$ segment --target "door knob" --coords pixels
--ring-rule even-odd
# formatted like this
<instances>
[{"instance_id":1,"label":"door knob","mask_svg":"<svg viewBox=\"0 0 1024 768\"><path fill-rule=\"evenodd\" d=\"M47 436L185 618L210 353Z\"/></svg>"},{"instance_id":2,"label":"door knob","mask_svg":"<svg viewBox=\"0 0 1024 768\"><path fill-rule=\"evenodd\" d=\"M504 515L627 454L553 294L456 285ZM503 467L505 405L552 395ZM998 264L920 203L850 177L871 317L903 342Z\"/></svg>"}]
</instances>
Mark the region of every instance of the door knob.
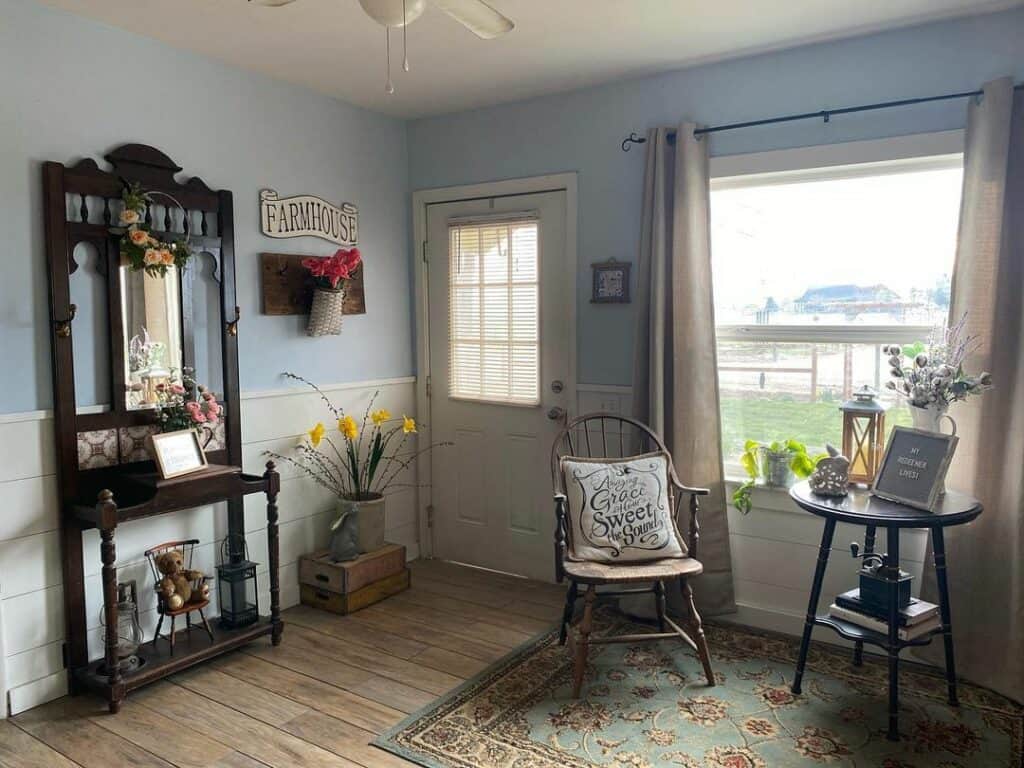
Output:
<instances>
[{"instance_id":1,"label":"door knob","mask_svg":"<svg viewBox=\"0 0 1024 768\"><path fill-rule=\"evenodd\" d=\"M564 421L566 414L566 410L558 405L550 409L547 413L547 418L554 421Z\"/></svg>"}]
</instances>

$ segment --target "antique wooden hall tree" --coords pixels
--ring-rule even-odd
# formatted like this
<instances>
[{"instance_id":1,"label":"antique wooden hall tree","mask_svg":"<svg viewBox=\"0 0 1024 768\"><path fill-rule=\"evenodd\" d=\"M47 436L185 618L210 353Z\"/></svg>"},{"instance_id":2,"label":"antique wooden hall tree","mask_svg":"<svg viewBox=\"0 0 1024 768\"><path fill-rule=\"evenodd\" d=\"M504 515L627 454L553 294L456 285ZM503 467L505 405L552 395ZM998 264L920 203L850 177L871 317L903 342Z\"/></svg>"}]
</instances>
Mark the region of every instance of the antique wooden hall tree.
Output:
<instances>
[{"instance_id":1,"label":"antique wooden hall tree","mask_svg":"<svg viewBox=\"0 0 1024 768\"><path fill-rule=\"evenodd\" d=\"M43 164L45 246L49 275L56 446L62 533L66 639L64 655L72 695L91 688L102 693L115 713L129 691L270 633L275 645L281 640L277 506L279 476L270 462L262 476L241 471L241 434L237 339L239 315L236 300L231 191L210 189L196 176L182 183L174 178L181 169L159 150L142 144L126 144L106 154L109 172L89 158L68 167L55 161ZM143 519L226 501L229 541L244 541L243 495L258 492L266 493L270 597L270 613L247 627L227 629L213 622L212 637L204 631L181 633L173 650L165 637L141 645L133 668L126 672L118 661L116 530ZM219 371L198 371L200 376L220 378L222 391L217 393L225 413L223 426L207 449L208 467L195 473L163 481L146 451L146 436L156 430L157 414L151 403L133 402L132 357L139 325L161 326L169 342L160 346L168 368L195 367L198 327L194 319L193 299L203 279L219 283L219 319L209 321L203 348L220 346ZM109 230L118 223L124 186L135 183L152 196L144 217L157 238L168 241L187 239L196 255L181 272L174 268L154 284L121 263L118 235ZM100 530L105 633L103 659L89 661L83 531L94 527ZM84 243L94 249L106 298L88 310L99 322L77 328L71 287L73 274L84 266L76 261L76 248ZM96 379L109 384L109 408L85 407L74 369L76 339L83 344L78 353L109 343L109 353L95 355ZM213 260L212 277L200 274L197 262ZM153 584L139 584L139 593L152 593ZM240 548L228 556L242 558Z\"/></svg>"}]
</instances>

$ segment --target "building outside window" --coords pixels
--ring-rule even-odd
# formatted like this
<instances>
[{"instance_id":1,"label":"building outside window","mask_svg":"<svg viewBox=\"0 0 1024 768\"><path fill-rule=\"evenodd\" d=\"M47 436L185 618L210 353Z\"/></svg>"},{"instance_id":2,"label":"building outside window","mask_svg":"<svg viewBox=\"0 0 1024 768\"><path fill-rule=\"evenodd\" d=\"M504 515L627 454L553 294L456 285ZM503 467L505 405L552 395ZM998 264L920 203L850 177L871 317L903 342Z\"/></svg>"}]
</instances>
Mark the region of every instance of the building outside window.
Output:
<instances>
[{"instance_id":1,"label":"building outside window","mask_svg":"<svg viewBox=\"0 0 1024 768\"><path fill-rule=\"evenodd\" d=\"M711 183L712 254L724 457L728 475L739 475L738 458L747 439L769 442L793 437L819 451L827 443L840 445L841 423L839 405L864 383L877 388L886 401L888 372L883 344L925 342L947 318L962 181L962 154L721 177ZM887 424L910 424L907 406L887 398L892 406Z\"/></svg>"}]
</instances>

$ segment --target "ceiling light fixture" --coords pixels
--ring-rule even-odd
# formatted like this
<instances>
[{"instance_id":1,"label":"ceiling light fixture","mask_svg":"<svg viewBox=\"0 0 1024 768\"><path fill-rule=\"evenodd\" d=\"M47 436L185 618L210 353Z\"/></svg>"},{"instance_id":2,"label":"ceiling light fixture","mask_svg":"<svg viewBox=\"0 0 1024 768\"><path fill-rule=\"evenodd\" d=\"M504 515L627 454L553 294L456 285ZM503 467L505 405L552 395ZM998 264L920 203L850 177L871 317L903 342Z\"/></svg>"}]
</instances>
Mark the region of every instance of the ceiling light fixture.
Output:
<instances>
[{"instance_id":1,"label":"ceiling light fixture","mask_svg":"<svg viewBox=\"0 0 1024 768\"><path fill-rule=\"evenodd\" d=\"M390 32L392 28L401 28L403 36L403 71L410 72L407 42L407 27L421 16L426 8L427 0L359 0L359 4L367 15L385 27L386 45L386 75L385 92L390 95L394 93L394 86L391 76ZM511 31L516 26L513 22L482 0L429 0L434 5L482 39L493 39ZM262 6L278 7L290 4L296 0L248 0Z\"/></svg>"}]
</instances>

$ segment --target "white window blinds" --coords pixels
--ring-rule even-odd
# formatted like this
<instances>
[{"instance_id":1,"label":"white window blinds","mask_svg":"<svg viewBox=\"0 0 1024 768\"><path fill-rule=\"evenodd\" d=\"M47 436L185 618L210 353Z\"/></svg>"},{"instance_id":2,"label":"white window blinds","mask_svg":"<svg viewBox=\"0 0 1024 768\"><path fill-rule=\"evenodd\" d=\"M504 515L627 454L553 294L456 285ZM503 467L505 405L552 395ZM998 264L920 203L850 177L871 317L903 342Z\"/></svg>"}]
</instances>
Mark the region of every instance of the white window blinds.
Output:
<instances>
[{"instance_id":1,"label":"white window blinds","mask_svg":"<svg viewBox=\"0 0 1024 768\"><path fill-rule=\"evenodd\" d=\"M449 393L451 398L525 405L539 405L539 278L538 221L535 216L518 215L514 218L458 221L449 223Z\"/></svg>"}]
</instances>

